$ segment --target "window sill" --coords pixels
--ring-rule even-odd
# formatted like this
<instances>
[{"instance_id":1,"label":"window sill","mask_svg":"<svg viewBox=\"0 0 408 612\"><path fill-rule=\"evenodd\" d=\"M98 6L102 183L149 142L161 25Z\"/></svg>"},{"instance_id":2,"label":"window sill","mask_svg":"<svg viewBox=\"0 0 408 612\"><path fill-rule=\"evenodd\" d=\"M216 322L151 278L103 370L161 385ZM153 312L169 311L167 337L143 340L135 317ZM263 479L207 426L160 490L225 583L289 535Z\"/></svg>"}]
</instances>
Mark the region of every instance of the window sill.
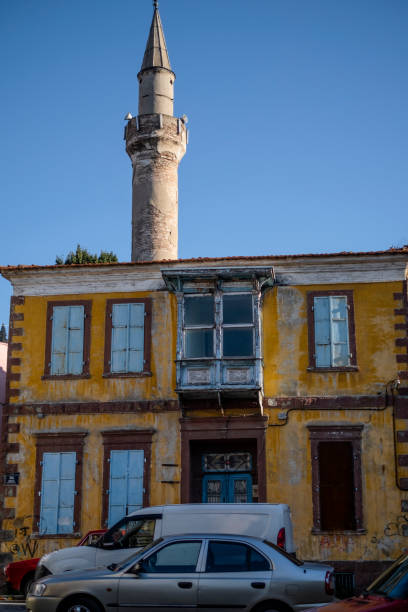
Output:
<instances>
[{"instance_id":1,"label":"window sill","mask_svg":"<svg viewBox=\"0 0 408 612\"><path fill-rule=\"evenodd\" d=\"M182 357L175 360L176 363L189 362L197 362L206 361L210 362L217 361L221 362L234 361L251 361L260 360L263 358L252 355L253 356L248 356L224 357Z\"/></svg>"},{"instance_id":2,"label":"window sill","mask_svg":"<svg viewBox=\"0 0 408 612\"><path fill-rule=\"evenodd\" d=\"M82 537L82 533L78 532L68 534L64 533L48 534L44 534L36 532L31 533L31 538L40 539L54 539L58 538L69 539L76 539Z\"/></svg>"},{"instance_id":3,"label":"window sill","mask_svg":"<svg viewBox=\"0 0 408 612\"><path fill-rule=\"evenodd\" d=\"M140 372L130 373L132 372L124 373L113 373L109 372L102 374L103 378L136 378L151 377L153 372L149 371L142 371L144 372Z\"/></svg>"},{"instance_id":4,"label":"window sill","mask_svg":"<svg viewBox=\"0 0 408 612\"><path fill-rule=\"evenodd\" d=\"M359 371L359 367L357 366L332 367L312 367L312 366L307 368L308 373L309 372L318 372L316 373L323 372L355 372Z\"/></svg>"},{"instance_id":5,"label":"window sill","mask_svg":"<svg viewBox=\"0 0 408 612\"><path fill-rule=\"evenodd\" d=\"M367 534L367 530L363 528L358 529L354 530L344 530L338 529L329 531L325 530L321 530L317 528L313 527L311 531L311 535L328 536L344 535L351 536L358 536Z\"/></svg>"},{"instance_id":6,"label":"window sill","mask_svg":"<svg viewBox=\"0 0 408 612\"><path fill-rule=\"evenodd\" d=\"M43 375L40 380L73 380L88 379L92 378L90 374L82 374L78 375L70 374L64 374L60 375Z\"/></svg>"}]
</instances>

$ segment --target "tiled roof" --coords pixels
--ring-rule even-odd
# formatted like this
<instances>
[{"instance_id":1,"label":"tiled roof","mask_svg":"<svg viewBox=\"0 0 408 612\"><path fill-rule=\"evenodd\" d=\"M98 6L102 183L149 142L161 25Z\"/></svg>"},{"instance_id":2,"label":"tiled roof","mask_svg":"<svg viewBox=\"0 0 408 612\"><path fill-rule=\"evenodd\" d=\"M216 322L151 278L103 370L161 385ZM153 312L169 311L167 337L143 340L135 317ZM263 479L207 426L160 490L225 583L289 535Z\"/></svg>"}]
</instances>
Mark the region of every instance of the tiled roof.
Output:
<instances>
[{"instance_id":1,"label":"tiled roof","mask_svg":"<svg viewBox=\"0 0 408 612\"><path fill-rule=\"evenodd\" d=\"M351 252L347 251L332 253L292 254L270 255L242 256L208 257L189 258L183 259L130 262L90 263L81 264L57 265L29 265L1 266L0 271L27 270L45 270L75 268L106 267L135 266L134 267L158 264L211 263L215 263L223 261L247 261L254 262L262 260L292 260L306 258L317 258L356 257L366 256L373 257L387 255L397 255L404 254L408 256L408 245L400 248L391 248L387 250L380 251L358 252Z\"/></svg>"}]
</instances>

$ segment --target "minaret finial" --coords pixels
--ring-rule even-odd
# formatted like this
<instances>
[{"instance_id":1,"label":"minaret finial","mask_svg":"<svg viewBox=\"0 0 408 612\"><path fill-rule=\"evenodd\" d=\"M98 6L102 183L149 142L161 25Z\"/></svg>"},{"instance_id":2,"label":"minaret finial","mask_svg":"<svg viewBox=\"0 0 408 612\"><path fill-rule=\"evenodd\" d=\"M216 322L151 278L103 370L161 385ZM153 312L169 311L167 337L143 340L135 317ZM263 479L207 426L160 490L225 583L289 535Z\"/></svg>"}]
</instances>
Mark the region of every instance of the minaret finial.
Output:
<instances>
[{"instance_id":1,"label":"minaret finial","mask_svg":"<svg viewBox=\"0 0 408 612\"><path fill-rule=\"evenodd\" d=\"M158 0L153 0L153 6L155 10L158 9Z\"/></svg>"}]
</instances>

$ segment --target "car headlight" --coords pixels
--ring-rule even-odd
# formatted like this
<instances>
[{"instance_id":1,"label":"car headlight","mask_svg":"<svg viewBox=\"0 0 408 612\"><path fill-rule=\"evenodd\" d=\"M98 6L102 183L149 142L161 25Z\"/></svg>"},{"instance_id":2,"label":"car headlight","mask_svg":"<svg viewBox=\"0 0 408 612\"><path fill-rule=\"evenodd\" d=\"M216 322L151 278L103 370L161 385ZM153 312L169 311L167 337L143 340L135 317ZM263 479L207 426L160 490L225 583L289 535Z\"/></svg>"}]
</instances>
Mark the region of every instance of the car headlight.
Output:
<instances>
[{"instance_id":1,"label":"car headlight","mask_svg":"<svg viewBox=\"0 0 408 612\"><path fill-rule=\"evenodd\" d=\"M31 588L30 590L30 594L36 597L41 597L44 593L46 591L47 585L43 583L34 583Z\"/></svg>"}]
</instances>

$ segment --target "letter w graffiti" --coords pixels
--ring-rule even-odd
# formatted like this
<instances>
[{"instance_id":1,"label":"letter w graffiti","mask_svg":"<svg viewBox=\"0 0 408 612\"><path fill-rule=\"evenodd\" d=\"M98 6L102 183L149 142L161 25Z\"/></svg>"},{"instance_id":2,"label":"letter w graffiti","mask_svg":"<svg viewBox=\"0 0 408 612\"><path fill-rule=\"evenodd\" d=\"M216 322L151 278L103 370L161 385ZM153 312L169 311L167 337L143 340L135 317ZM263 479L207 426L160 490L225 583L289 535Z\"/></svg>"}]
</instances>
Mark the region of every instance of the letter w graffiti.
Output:
<instances>
[{"instance_id":1,"label":"letter w graffiti","mask_svg":"<svg viewBox=\"0 0 408 612\"><path fill-rule=\"evenodd\" d=\"M36 555L38 548L38 542L37 540L31 541L31 543L28 539L26 542L21 544L21 549L25 556L27 557L34 558Z\"/></svg>"}]
</instances>

